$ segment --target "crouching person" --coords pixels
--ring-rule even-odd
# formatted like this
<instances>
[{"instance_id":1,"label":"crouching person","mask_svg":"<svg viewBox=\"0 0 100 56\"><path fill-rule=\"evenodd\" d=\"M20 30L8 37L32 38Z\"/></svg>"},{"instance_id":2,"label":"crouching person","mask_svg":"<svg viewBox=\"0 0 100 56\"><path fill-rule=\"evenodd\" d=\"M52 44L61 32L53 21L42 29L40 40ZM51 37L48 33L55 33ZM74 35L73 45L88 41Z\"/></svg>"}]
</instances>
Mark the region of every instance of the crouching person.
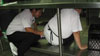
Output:
<instances>
[{"instance_id":1,"label":"crouching person","mask_svg":"<svg viewBox=\"0 0 100 56\"><path fill-rule=\"evenodd\" d=\"M18 50L17 49L18 55L19 56L24 56L24 54L30 47L33 43L38 41L39 40L41 35L43 35L43 32L41 31L36 30L35 27L36 29L36 25L35 21L36 19L34 18L39 18L41 16L42 12L43 9L41 8L34 8L32 9L26 9L24 10L15 17L9 25L7 29L7 32L6 33L9 41L13 43L17 48ZM31 25L33 24L34 25L34 29L32 29Z\"/></svg>"}]
</instances>

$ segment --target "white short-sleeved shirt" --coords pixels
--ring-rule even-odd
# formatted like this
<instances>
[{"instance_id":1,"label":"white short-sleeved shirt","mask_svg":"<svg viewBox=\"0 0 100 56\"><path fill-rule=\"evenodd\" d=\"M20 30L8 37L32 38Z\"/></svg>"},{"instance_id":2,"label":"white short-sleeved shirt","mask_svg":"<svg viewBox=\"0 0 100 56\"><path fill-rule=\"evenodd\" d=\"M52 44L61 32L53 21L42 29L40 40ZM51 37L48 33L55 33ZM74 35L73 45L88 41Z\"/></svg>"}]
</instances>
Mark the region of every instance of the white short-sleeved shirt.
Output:
<instances>
[{"instance_id":1,"label":"white short-sleeved shirt","mask_svg":"<svg viewBox=\"0 0 100 56\"><path fill-rule=\"evenodd\" d=\"M7 29L7 30L6 34L9 35L10 35L17 31L25 32L25 28L27 27L31 27L31 26L35 21L35 19L32 15L31 11L28 9L26 9L24 10L15 17L9 25Z\"/></svg>"},{"instance_id":2,"label":"white short-sleeved shirt","mask_svg":"<svg viewBox=\"0 0 100 56\"><path fill-rule=\"evenodd\" d=\"M82 25L81 27L80 17L77 11L73 9L62 9L61 12L61 21L62 35L63 40L64 39L69 37L73 32L82 31ZM48 29L48 25L49 25L53 32L57 35L58 35L58 31L57 22L57 13L48 23L45 27L44 30L44 34L46 38L48 41L49 43L50 41L50 31ZM59 41L58 43L58 37L53 34L53 39L52 44L54 45L58 45Z\"/></svg>"}]
</instances>

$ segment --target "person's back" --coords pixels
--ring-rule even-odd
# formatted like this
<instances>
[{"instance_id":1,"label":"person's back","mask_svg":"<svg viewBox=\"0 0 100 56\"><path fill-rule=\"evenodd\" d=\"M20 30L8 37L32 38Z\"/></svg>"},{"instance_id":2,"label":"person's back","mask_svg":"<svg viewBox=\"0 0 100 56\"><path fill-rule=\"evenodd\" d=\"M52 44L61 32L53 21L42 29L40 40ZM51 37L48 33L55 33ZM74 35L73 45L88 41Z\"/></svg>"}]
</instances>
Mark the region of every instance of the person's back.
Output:
<instances>
[{"instance_id":1,"label":"person's back","mask_svg":"<svg viewBox=\"0 0 100 56\"><path fill-rule=\"evenodd\" d=\"M78 12L75 10L74 9L63 9L61 10L61 29L62 29L62 37L63 39L69 38L72 35L72 33L77 31L81 31L82 30L81 23L80 23L80 18ZM48 22L48 24L45 26L45 29L44 29L44 34L49 43L51 43L52 45L59 45L59 41L58 40L57 14ZM54 33L52 35L53 36L53 40L51 41L51 34L50 34L51 31ZM49 27L51 28L51 31L48 30ZM48 26L50 26L48 27ZM51 43L52 42L52 43Z\"/></svg>"},{"instance_id":2,"label":"person's back","mask_svg":"<svg viewBox=\"0 0 100 56\"><path fill-rule=\"evenodd\" d=\"M25 31L24 26L21 25L23 25L22 21L27 20L25 21L32 21L32 19L36 20L33 18L32 17L31 13L29 9L25 9L25 10L18 14L12 21L9 25L7 29L7 33L5 34L9 35L15 32L16 31L26 32ZM32 22L30 22L30 23L31 23ZM25 23L24 22L24 24L25 24ZM27 24L26 23L26 25L27 25Z\"/></svg>"}]
</instances>

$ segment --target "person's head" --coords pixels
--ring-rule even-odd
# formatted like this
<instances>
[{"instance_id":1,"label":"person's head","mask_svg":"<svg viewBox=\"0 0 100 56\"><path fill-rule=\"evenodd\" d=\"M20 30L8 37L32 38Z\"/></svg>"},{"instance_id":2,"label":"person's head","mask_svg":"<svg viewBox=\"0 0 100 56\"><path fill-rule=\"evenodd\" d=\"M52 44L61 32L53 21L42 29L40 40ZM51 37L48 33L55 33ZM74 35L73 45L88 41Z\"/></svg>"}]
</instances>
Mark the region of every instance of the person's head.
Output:
<instances>
[{"instance_id":1,"label":"person's head","mask_svg":"<svg viewBox=\"0 0 100 56\"><path fill-rule=\"evenodd\" d=\"M43 10L43 8L32 8L34 9L30 9L30 10L32 14L32 16L37 17L35 18L39 18L42 14Z\"/></svg>"},{"instance_id":2,"label":"person's head","mask_svg":"<svg viewBox=\"0 0 100 56\"><path fill-rule=\"evenodd\" d=\"M74 9L80 14L82 10L83 9Z\"/></svg>"}]
</instances>

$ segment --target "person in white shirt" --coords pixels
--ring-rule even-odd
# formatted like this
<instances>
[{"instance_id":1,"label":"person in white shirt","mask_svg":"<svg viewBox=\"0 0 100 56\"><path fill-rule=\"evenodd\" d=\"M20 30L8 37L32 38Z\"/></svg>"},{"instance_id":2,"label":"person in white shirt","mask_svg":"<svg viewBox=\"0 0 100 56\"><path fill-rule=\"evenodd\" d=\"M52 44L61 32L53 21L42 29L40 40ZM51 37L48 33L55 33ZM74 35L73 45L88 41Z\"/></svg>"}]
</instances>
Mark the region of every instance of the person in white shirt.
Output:
<instances>
[{"instance_id":1,"label":"person in white shirt","mask_svg":"<svg viewBox=\"0 0 100 56\"><path fill-rule=\"evenodd\" d=\"M33 43L38 41L39 40L41 35L43 35L43 32L42 31L38 31L36 28L36 26L37 26L35 22L35 18L39 18L41 15L43 11L43 9L41 8L34 8L32 9L26 9L24 10L16 16L15 17L11 22L8 27L7 30L6 35L7 33L8 40L13 43L14 43L14 44L18 49L18 56L24 56L24 54L30 47ZM33 23L34 27L34 29L31 27Z\"/></svg>"},{"instance_id":2,"label":"person in white shirt","mask_svg":"<svg viewBox=\"0 0 100 56\"><path fill-rule=\"evenodd\" d=\"M66 44L71 44L75 38L75 40L78 46L81 50L83 50L87 48L87 45L82 45L80 39L80 31L82 31L82 26L81 25L79 13L80 15L81 11L80 9L65 9L67 8L61 10L61 25L62 33L62 37L63 41L62 39L63 42L61 42L65 45ZM44 28L44 35L50 44L55 45L59 45L58 33L57 18L57 14L55 14L55 16L51 18Z\"/></svg>"}]
</instances>

